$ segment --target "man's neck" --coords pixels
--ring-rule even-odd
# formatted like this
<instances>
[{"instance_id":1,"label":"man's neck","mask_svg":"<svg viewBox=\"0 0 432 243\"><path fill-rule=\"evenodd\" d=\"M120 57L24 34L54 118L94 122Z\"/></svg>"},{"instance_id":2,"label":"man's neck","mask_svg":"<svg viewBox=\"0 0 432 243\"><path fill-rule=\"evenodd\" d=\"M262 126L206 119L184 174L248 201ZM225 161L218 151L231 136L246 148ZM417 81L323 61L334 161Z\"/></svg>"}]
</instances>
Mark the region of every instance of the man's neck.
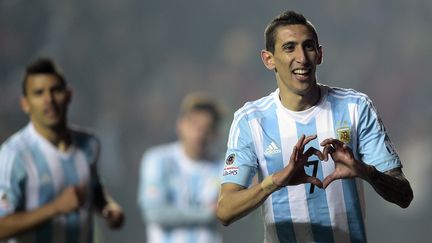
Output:
<instances>
[{"instance_id":1,"label":"man's neck","mask_svg":"<svg viewBox=\"0 0 432 243\"><path fill-rule=\"evenodd\" d=\"M304 94L297 94L288 90L286 87L279 87L279 98L283 106L288 109L294 111L302 111L310 108L318 103L321 97L321 93L320 89L318 85L314 85L312 86L311 86L310 90Z\"/></svg>"},{"instance_id":2,"label":"man's neck","mask_svg":"<svg viewBox=\"0 0 432 243\"><path fill-rule=\"evenodd\" d=\"M33 123L35 129L40 135L46 139L55 146L58 150L62 151L66 151L69 147L71 143L71 139L66 124L64 125L59 126L55 128L47 127L42 126L36 123Z\"/></svg>"}]
</instances>

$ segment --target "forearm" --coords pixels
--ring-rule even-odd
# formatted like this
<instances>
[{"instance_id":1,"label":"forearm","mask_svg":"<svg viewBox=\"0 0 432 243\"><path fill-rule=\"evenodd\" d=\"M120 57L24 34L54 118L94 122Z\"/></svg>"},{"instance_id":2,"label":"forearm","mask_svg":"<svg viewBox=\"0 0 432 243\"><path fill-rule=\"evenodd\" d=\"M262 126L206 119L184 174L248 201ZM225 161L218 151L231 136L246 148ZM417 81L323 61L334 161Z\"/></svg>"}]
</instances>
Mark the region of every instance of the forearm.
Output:
<instances>
[{"instance_id":1,"label":"forearm","mask_svg":"<svg viewBox=\"0 0 432 243\"><path fill-rule=\"evenodd\" d=\"M94 190L94 200L93 202L95 206L98 213L102 213L102 210L109 204L113 204L117 205L117 203L115 201L109 194L105 188L105 187L98 183L95 187Z\"/></svg>"},{"instance_id":2,"label":"forearm","mask_svg":"<svg viewBox=\"0 0 432 243\"><path fill-rule=\"evenodd\" d=\"M24 232L38 226L39 225L55 216L57 213L55 207L53 203L50 203L32 211L26 212L20 212L8 215L0 219L0 240L5 239L12 237L17 234Z\"/></svg>"},{"instance_id":3,"label":"forearm","mask_svg":"<svg viewBox=\"0 0 432 243\"><path fill-rule=\"evenodd\" d=\"M245 189L236 188L231 185L223 184L221 192L218 202L217 212L217 216L221 223L226 226L250 213L252 211L261 205L268 197L272 192L272 190L263 190L262 184L257 184L249 188Z\"/></svg>"},{"instance_id":4,"label":"forearm","mask_svg":"<svg viewBox=\"0 0 432 243\"><path fill-rule=\"evenodd\" d=\"M374 167L370 165L368 175L364 179L368 181L377 193L386 200L396 204L403 208L405 208L409 206L413 198L413 192L410 185L408 181L404 176L400 168L395 169L388 171L384 173L380 172Z\"/></svg>"},{"instance_id":5,"label":"forearm","mask_svg":"<svg viewBox=\"0 0 432 243\"><path fill-rule=\"evenodd\" d=\"M188 226L208 224L215 222L215 218L214 211L209 208L186 208L182 209L172 206L160 206L156 208L148 208L144 209L144 216L147 222L151 223L155 223L163 227L169 227Z\"/></svg>"}]
</instances>

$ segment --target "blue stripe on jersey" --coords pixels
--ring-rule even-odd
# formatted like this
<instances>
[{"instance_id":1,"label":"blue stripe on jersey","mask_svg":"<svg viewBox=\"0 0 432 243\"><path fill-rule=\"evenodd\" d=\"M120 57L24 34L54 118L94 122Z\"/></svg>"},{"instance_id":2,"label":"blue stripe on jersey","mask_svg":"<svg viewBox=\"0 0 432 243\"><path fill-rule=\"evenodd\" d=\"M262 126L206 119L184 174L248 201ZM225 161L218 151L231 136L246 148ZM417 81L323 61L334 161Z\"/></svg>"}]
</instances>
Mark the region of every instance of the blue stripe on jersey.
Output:
<instances>
[{"instance_id":1,"label":"blue stripe on jersey","mask_svg":"<svg viewBox=\"0 0 432 243\"><path fill-rule=\"evenodd\" d=\"M320 189L310 183L305 184L308 209L309 213L310 221L314 239L315 242L334 242L330 217L325 190ZM305 167L306 174L313 176L315 169L316 177L322 180L323 178L323 172L321 163L316 155L309 157L309 162L314 162ZM303 134L307 136L317 134L315 117L308 124L296 123L297 129L298 138ZM311 147L318 149L321 148L316 138L307 144L304 150L305 151Z\"/></svg>"},{"instance_id":2,"label":"blue stripe on jersey","mask_svg":"<svg viewBox=\"0 0 432 243\"><path fill-rule=\"evenodd\" d=\"M193 243L197 242L197 237L196 230L190 230L186 233L188 234L187 241L185 241L189 243Z\"/></svg>"},{"instance_id":3,"label":"blue stripe on jersey","mask_svg":"<svg viewBox=\"0 0 432 243\"><path fill-rule=\"evenodd\" d=\"M53 178L51 172L48 167L48 163L45 157L39 147L35 146L31 150L34 160L33 161L37 171L39 180L39 205L44 205L53 200L55 195L54 188L52 182ZM47 243L51 242L52 238L52 221L48 221L40 226L36 233L36 243Z\"/></svg>"},{"instance_id":4,"label":"blue stripe on jersey","mask_svg":"<svg viewBox=\"0 0 432 243\"><path fill-rule=\"evenodd\" d=\"M272 203L277 234L280 242L294 242L296 241L293 224L291 218L291 213L290 209L289 200L286 200L288 193L288 187L283 187L283 188L275 192L271 195ZM275 117L274 118L264 119L261 122L261 126L266 128L270 128L272 129L267 129L265 133L263 133L263 142L264 150L273 142L277 143L278 147L281 148L281 140L279 130L279 126L282 124L278 124L278 119ZM282 153L272 154L272 161L270 164L270 160L267 160L267 170L269 175L278 172L284 168ZM277 114L274 113L268 115L275 116Z\"/></svg>"},{"instance_id":5,"label":"blue stripe on jersey","mask_svg":"<svg viewBox=\"0 0 432 243\"><path fill-rule=\"evenodd\" d=\"M80 233L79 226L80 225L79 220L79 212L77 211L73 211L66 215L66 225L68 225L67 229L66 230L66 241L67 243L71 243L78 242L79 238L78 238ZM70 159L62 159L61 163L62 165L63 173L66 187L67 186L72 186L77 184L79 180L78 178L77 171L74 161Z\"/></svg>"},{"instance_id":6,"label":"blue stripe on jersey","mask_svg":"<svg viewBox=\"0 0 432 243\"><path fill-rule=\"evenodd\" d=\"M362 211L356 183L355 179L342 179L342 184L346 210L351 242L364 242L366 239L366 235L363 220L361 213ZM332 106L334 131L336 132L341 126L345 126L352 127L352 123L351 119L349 115L348 105L345 103L331 102ZM336 139L338 137L336 133L335 135Z\"/></svg>"}]
</instances>

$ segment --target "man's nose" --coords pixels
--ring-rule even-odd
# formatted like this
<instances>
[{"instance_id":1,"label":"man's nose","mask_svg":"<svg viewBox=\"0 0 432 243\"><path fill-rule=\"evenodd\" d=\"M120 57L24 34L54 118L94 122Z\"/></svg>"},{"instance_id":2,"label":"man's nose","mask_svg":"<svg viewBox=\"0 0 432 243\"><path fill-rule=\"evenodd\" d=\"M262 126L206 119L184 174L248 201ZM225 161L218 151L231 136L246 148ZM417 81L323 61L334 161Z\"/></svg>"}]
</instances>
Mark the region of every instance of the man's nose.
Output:
<instances>
[{"instance_id":1,"label":"man's nose","mask_svg":"<svg viewBox=\"0 0 432 243\"><path fill-rule=\"evenodd\" d=\"M296 51L296 55L295 57L297 62L303 64L305 63L307 59L306 58L306 54L303 48L298 48Z\"/></svg>"}]
</instances>

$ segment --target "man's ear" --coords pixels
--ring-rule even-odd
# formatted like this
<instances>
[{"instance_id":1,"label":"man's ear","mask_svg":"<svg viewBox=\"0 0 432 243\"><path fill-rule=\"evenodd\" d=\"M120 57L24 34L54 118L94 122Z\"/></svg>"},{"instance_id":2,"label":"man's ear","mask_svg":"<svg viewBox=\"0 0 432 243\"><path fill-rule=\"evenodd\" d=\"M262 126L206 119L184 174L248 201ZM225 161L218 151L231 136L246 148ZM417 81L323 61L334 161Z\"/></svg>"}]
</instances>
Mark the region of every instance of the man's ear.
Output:
<instances>
[{"instance_id":1,"label":"man's ear","mask_svg":"<svg viewBox=\"0 0 432 243\"><path fill-rule=\"evenodd\" d=\"M271 70L275 69L274 59L273 55L270 51L264 50L261 51L261 56L263 63L267 69Z\"/></svg>"},{"instance_id":2,"label":"man's ear","mask_svg":"<svg viewBox=\"0 0 432 243\"><path fill-rule=\"evenodd\" d=\"M318 50L318 58L317 62L318 66L320 64L322 64L323 60L323 47L321 46L319 46L317 52Z\"/></svg>"},{"instance_id":3,"label":"man's ear","mask_svg":"<svg viewBox=\"0 0 432 243\"><path fill-rule=\"evenodd\" d=\"M20 105L22 110L27 114L29 114L30 110L30 106L29 105L26 97L25 96L21 96L20 101Z\"/></svg>"}]
</instances>

